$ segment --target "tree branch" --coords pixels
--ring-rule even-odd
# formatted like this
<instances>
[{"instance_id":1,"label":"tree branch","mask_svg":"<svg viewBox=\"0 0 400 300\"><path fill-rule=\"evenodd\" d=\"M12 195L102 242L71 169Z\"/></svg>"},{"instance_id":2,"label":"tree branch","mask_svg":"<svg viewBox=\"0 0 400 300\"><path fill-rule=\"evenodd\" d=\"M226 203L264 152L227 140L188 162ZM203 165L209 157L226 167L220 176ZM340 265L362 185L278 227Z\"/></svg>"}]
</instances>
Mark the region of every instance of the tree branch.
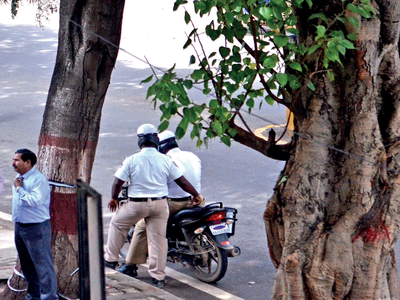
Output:
<instances>
[{"instance_id":1,"label":"tree branch","mask_svg":"<svg viewBox=\"0 0 400 300\"><path fill-rule=\"evenodd\" d=\"M291 151L293 148L293 143L289 143L280 145L277 145L275 140L276 134L274 130L270 130L268 140L259 137L254 134L251 134L246 130L238 126L231 121L229 126L234 129L236 132L235 136L231 136L233 140L253 149L272 159L286 161L290 158Z\"/></svg>"}]
</instances>

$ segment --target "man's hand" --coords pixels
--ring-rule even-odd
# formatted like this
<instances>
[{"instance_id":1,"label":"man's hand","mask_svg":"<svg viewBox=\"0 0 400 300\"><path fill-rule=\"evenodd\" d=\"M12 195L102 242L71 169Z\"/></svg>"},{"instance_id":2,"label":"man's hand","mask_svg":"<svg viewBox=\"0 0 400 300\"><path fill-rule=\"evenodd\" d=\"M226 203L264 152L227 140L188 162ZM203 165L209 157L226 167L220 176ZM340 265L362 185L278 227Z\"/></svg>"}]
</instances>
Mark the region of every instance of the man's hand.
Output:
<instances>
[{"instance_id":1,"label":"man's hand","mask_svg":"<svg viewBox=\"0 0 400 300\"><path fill-rule=\"evenodd\" d=\"M21 177L17 177L14 182L14 184L15 188L20 187L24 186L23 185L23 178Z\"/></svg>"},{"instance_id":2,"label":"man's hand","mask_svg":"<svg viewBox=\"0 0 400 300\"><path fill-rule=\"evenodd\" d=\"M108 209L112 212L116 211L116 210L119 206L119 201L114 199L110 199L108 206Z\"/></svg>"},{"instance_id":3,"label":"man's hand","mask_svg":"<svg viewBox=\"0 0 400 300\"><path fill-rule=\"evenodd\" d=\"M202 195L198 194L200 195L194 196L192 198L190 206L191 204L191 206L195 206L204 205L205 201L205 199Z\"/></svg>"}]
</instances>

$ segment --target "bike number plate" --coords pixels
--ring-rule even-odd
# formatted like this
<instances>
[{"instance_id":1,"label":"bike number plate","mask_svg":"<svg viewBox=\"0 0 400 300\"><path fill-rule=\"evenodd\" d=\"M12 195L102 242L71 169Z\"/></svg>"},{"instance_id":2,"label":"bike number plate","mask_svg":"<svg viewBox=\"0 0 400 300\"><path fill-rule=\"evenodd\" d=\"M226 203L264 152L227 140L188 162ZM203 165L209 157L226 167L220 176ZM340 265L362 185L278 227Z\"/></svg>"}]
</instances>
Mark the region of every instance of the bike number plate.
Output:
<instances>
[{"instance_id":1,"label":"bike number plate","mask_svg":"<svg viewBox=\"0 0 400 300\"><path fill-rule=\"evenodd\" d=\"M229 226L225 224L219 224L215 225L211 225L209 226L210 230L211 231L213 235L217 235L227 233L231 233L231 230Z\"/></svg>"}]
</instances>

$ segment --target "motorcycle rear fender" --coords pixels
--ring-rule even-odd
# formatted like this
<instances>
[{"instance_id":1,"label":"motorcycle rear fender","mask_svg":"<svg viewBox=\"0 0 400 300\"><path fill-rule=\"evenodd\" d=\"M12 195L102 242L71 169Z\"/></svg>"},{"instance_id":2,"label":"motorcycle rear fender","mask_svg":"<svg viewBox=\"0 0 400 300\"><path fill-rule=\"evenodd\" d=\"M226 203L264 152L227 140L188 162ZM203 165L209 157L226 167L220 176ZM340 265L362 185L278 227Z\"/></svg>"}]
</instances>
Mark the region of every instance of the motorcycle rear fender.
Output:
<instances>
[{"instance_id":1,"label":"motorcycle rear fender","mask_svg":"<svg viewBox=\"0 0 400 300\"><path fill-rule=\"evenodd\" d=\"M217 235L213 235L211 232L210 234L214 239L218 246L218 247L228 251L229 250L233 249L234 247L230 242L227 234L226 233Z\"/></svg>"}]
</instances>

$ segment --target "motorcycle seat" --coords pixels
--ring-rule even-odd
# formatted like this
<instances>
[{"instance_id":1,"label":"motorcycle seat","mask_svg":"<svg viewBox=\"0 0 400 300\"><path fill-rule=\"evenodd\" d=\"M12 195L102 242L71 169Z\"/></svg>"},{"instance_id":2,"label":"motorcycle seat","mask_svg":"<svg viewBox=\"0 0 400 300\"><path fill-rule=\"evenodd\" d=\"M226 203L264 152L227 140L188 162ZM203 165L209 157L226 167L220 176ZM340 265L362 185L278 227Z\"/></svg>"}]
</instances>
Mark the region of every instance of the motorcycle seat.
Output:
<instances>
[{"instance_id":1,"label":"motorcycle seat","mask_svg":"<svg viewBox=\"0 0 400 300\"><path fill-rule=\"evenodd\" d=\"M194 207L182 210L170 217L170 223L174 224L178 224L181 220L190 218L193 219L197 219L203 216L206 212L211 211L215 211L215 209L221 209L222 207L222 203L218 202L219 203L212 203L208 205L201 207Z\"/></svg>"}]
</instances>

